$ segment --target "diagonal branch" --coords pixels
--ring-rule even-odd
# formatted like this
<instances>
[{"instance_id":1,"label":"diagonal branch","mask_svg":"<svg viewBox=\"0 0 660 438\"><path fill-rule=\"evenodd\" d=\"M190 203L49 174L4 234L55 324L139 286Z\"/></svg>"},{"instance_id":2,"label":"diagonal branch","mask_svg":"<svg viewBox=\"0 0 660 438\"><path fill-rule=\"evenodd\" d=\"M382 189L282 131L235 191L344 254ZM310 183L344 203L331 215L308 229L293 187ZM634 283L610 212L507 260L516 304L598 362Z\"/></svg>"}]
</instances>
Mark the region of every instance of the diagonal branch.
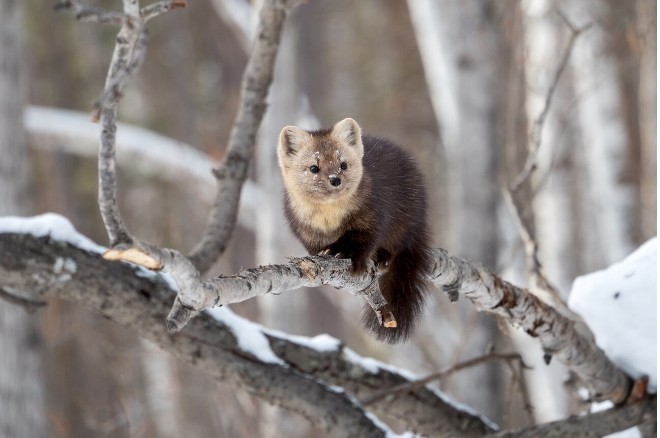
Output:
<instances>
[{"instance_id":1,"label":"diagonal branch","mask_svg":"<svg viewBox=\"0 0 660 438\"><path fill-rule=\"evenodd\" d=\"M501 354L492 353L481 356L459 363L439 372L436 372L422 378L378 391L369 398L362 401L362 406L367 406L385 398L390 398L397 396L401 393L408 392L423 386L431 382L445 378L450 375L461 370L479 365L494 360L501 360L509 362L516 361L520 363L522 368L528 368L524 363L521 356L516 353Z\"/></svg>"},{"instance_id":2,"label":"diagonal branch","mask_svg":"<svg viewBox=\"0 0 660 438\"><path fill-rule=\"evenodd\" d=\"M549 112L556 89L570 58L574 46L579 36L590 28L592 24L587 24L581 28L577 28L570 23L561 13L560 15L567 23L571 31L571 36L561 58L559 65L556 70L545 98L544 106L540 113L534 121L529 137L529 144L528 155L525 163L521 171L509 186L509 192L516 193L521 186L531 175L537 167L538 157L542 139L542 133L546 118Z\"/></svg>"},{"instance_id":3,"label":"diagonal branch","mask_svg":"<svg viewBox=\"0 0 660 438\"><path fill-rule=\"evenodd\" d=\"M99 179L98 199L101 215L107 231L111 247L129 248L137 244L130 234L123 221L117 202L116 153L116 144L115 139L117 127L116 123L117 109L124 88L130 78L141 66L146 50L147 31L145 25L147 20L175 8L185 6L185 0L166 0L155 3L141 10L138 0L123 0L123 14L116 13L85 7L74 1L64 0L55 5L55 9L73 12L78 19L116 24L119 16L120 28L109 67L103 92L94 106L92 121L101 121L102 130L98 157Z\"/></svg>"},{"instance_id":4,"label":"diagonal branch","mask_svg":"<svg viewBox=\"0 0 660 438\"><path fill-rule=\"evenodd\" d=\"M553 307L545 303L527 290L515 286L505 281L479 264L457 257L449 256L445 250L439 249L435 251L435 264L430 278L436 286L451 295L457 293L470 300L477 310L494 314L515 327L521 328L532 337L538 338L546 353L554 355L578 376L588 389L595 400L611 400L618 403L625 401L630 389L630 379L612 363L601 349L597 347L592 338L575 329L574 321L564 316Z\"/></svg>"},{"instance_id":5,"label":"diagonal branch","mask_svg":"<svg viewBox=\"0 0 660 438\"><path fill-rule=\"evenodd\" d=\"M239 109L230 133L227 149L222 163L214 172L218 182L218 191L205 232L189 256L194 266L203 274L224 253L235 226L241 189L248 175L248 170L253 153L257 133L267 106L266 100L269 87L272 81L274 66L284 22L288 13L303 0L266 0L260 12L256 39L243 78L240 93Z\"/></svg>"},{"instance_id":6,"label":"diagonal branch","mask_svg":"<svg viewBox=\"0 0 660 438\"><path fill-rule=\"evenodd\" d=\"M571 32L571 36L563 52L545 97L543 108L534 121L530 132L528 154L523 168L510 185L502 190L503 198L521 238L524 246L525 260L531 290L559 310L562 314L575 321L581 332L593 340L593 337L580 316L569 309L556 287L547 278L539 259L539 247L529 227L524 221L519 207L514 196L537 168L539 154L542 142L542 135L545 122L551 108L552 101L561 78L565 70L577 39L590 28L592 24L587 24L579 28L575 27L560 11L559 16L565 21Z\"/></svg>"}]
</instances>

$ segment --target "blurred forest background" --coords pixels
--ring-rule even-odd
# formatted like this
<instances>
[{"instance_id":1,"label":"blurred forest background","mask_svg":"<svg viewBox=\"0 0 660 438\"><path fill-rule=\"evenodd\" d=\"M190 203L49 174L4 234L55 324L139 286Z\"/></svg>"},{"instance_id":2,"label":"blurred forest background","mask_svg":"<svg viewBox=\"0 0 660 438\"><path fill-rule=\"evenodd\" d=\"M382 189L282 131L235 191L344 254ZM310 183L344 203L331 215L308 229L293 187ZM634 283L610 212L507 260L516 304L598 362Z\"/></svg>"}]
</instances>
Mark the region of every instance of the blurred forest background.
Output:
<instances>
[{"instance_id":1,"label":"blurred forest background","mask_svg":"<svg viewBox=\"0 0 660 438\"><path fill-rule=\"evenodd\" d=\"M354 117L366 132L392 139L412 151L426 173L432 210L434 245L487 265L517 285L527 284L523 246L501 192L524 167L534 121L539 117L575 28L592 25L576 38L545 121L536 169L515 200L540 247L540 259L550 279L566 298L574 278L617 262L656 232L656 117L657 6L655 0L360 0L311 0L296 9L286 23L267 112L259 137L249 192L231 246L212 274L231 273L260 264L275 263L305 252L288 231L281 211L281 183L275 155L277 136L282 126L326 127L345 117ZM219 384L180 363L125 329L70 303L52 301L35 315L24 315L20 309L0 301L0 380L19 382L25 420L57 437L220 437L318 436L302 419L259 402L237 388ZM129 152L118 141L120 205L130 230L142 239L187 252L204 229L215 186L209 170L222 155L236 109L241 76L247 60L259 2L240 0L191 0L186 7L150 22L150 40L145 64L127 88L118 119L172 138L185 156L189 144L209 158L162 167L147 154L121 160ZM108 244L96 201L96 138L81 134L86 128L46 119L36 106L88 112L103 86L116 31L115 27L76 22L72 15L54 13L51 2L0 0L1 61L16 64L16 74L3 77L0 99L25 108L25 136L17 125L9 131L28 146L24 160L6 151L6 136L0 144L0 193L9 189L9 181L26 180L28 193L12 201L0 196L0 214L28 215L51 211L66 215L82 233L102 244ZM439 293L432 293L425 319L409 344L394 346L378 344L359 327L360 300L330 288L260 298L232 306L233 311L271 327L300 335L332 334L361 354L377 358L423 375L486 353L518 351L533 369L521 373L505 363L490 362L439 381L439 387L456 400L469 405L506 428L562 418L579 409L563 384L568 376L556 361L546 367L540 347L532 339L479 314L466 302L452 303ZM84 0L86 4L121 10L121 1ZM534 410L524 409L528 398Z\"/></svg>"}]
</instances>

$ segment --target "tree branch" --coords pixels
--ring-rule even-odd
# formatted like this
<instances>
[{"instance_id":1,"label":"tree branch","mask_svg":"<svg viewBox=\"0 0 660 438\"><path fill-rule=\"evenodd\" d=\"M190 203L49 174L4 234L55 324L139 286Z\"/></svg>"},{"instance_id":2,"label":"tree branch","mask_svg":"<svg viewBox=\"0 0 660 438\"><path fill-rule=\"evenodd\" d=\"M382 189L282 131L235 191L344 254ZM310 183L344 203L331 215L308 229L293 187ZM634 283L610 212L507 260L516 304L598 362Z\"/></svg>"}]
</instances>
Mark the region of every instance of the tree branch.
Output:
<instances>
[{"instance_id":1,"label":"tree branch","mask_svg":"<svg viewBox=\"0 0 660 438\"><path fill-rule=\"evenodd\" d=\"M567 419L547 423L513 431L507 431L490 435L499 438L525 438L548 437L561 437L576 436L576 431L580 431L578 436L586 438L598 438L651 421L655 422L657 418L657 400L655 395L647 397L639 403L615 407L608 410L581 416L572 416Z\"/></svg>"},{"instance_id":2,"label":"tree branch","mask_svg":"<svg viewBox=\"0 0 660 438\"><path fill-rule=\"evenodd\" d=\"M437 372L416 380L408 382L377 392L369 398L362 401L362 406L367 406L387 397L393 397L401 393L410 391L425 385L433 381L441 379L461 370L479 365L489 361L502 360L509 362L516 361L520 363L523 368L528 368L524 363L521 356L517 353L501 354L492 353L481 356L459 363L441 371Z\"/></svg>"},{"instance_id":3,"label":"tree branch","mask_svg":"<svg viewBox=\"0 0 660 438\"><path fill-rule=\"evenodd\" d=\"M630 379L613 364L591 338L576 330L572 320L564 316L553 307L545 303L527 290L515 286L505 281L479 264L457 257L449 256L445 250L439 249L435 251L435 264L430 278L436 286L450 295L460 294L471 301L477 310L494 314L515 327L520 327L531 336L538 338L545 352L555 356L577 375L589 390L592 397L596 400L611 400L619 404L626 399L630 389Z\"/></svg>"},{"instance_id":4,"label":"tree branch","mask_svg":"<svg viewBox=\"0 0 660 438\"><path fill-rule=\"evenodd\" d=\"M284 22L288 13L303 1L299 0L265 0L259 16L259 24L256 32L257 36L242 80L238 113L231 130L226 152L222 163L214 172L219 185L217 194L207 227L199 242L189 255L194 266L202 273L206 272L211 266L224 252L234 229L242 185L247 178L250 161L253 154L256 135L267 107L266 98L272 80L275 61Z\"/></svg>"},{"instance_id":5,"label":"tree branch","mask_svg":"<svg viewBox=\"0 0 660 438\"><path fill-rule=\"evenodd\" d=\"M538 156L541 144L543 127L551 106L552 100L560 79L565 69L577 38L590 28L592 24L588 24L580 28L573 26L561 13L560 15L567 23L571 31L571 36L562 56L545 98L544 107L534 122L530 133L528 155L524 167L509 186L509 191L515 193L530 176L537 166Z\"/></svg>"},{"instance_id":6,"label":"tree branch","mask_svg":"<svg viewBox=\"0 0 660 438\"><path fill-rule=\"evenodd\" d=\"M265 400L302 414L313 424L331 434L346 436L347 431L356 436L374 436L378 430L363 418L364 413L352 396L335 392L329 385L341 386L358 398L366 398L381 388L393 386L411 380L392 368L371 359L365 360L335 341L318 343L301 337L286 337L279 333L265 331L255 324L250 325L264 335L275 357L270 363L260 359L240 345L241 332L232 329L228 323L203 314L191 321L182 333L169 336L163 324L175 292L162 275L154 274L130 264L106 261L98 255L46 237L37 238L28 234L0 234L0 287L30 291L41 297L52 296L81 303L143 336L186 362L220 380L228 381ZM495 429L484 420L449 403L445 397L428 388L420 388L408 394L402 394L394 400L376 403L370 407L376 414L399 419L412 428L428 436L469 436L482 435Z\"/></svg>"},{"instance_id":7,"label":"tree branch","mask_svg":"<svg viewBox=\"0 0 660 438\"><path fill-rule=\"evenodd\" d=\"M625 400L630 390L629 378L615 366L595 344L592 338L575 329L573 321L529 292L508 283L481 265L461 258L448 255L445 250L435 249L434 254L434 265L430 278L437 287L448 294L451 300L456 300L460 294L470 300L478 310L497 315L513 326L522 328L531 336L538 338L547 354L555 356L578 375L595 400L610 400L619 403ZM375 270L354 276L349 273L349 261L319 256L309 256L301 258L291 258L289 263L284 265L272 265L251 269L229 277L219 277L193 285L190 278L185 282L186 286L180 290L176 303L168 319L171 328L180 329L189 318L209 307L241 301L263 294L322 284L346 288L352 291L364 290L375 278ZM169 273L175 268L167 267Z\"/></svg>"}]
</instances>

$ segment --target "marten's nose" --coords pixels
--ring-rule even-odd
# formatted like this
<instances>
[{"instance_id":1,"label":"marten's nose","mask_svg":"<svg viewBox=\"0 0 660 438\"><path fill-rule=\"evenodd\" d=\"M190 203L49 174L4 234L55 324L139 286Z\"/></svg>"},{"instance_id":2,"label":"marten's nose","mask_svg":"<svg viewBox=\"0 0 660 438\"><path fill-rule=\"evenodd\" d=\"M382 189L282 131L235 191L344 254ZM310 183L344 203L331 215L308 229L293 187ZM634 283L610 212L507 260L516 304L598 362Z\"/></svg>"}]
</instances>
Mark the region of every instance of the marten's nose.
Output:
<instances>
[{"instance_id":1,"label":"marten's nose","mask_svg":"<svg viewBox=\"0 0 660 438\"><path fill-rule=\"evenodd\" d=\"M341 180L338 176L334 175L332 175L328 178L330 179L330 184L335 187L337 187L341 184Z\"/></svg>"}]
</instances>

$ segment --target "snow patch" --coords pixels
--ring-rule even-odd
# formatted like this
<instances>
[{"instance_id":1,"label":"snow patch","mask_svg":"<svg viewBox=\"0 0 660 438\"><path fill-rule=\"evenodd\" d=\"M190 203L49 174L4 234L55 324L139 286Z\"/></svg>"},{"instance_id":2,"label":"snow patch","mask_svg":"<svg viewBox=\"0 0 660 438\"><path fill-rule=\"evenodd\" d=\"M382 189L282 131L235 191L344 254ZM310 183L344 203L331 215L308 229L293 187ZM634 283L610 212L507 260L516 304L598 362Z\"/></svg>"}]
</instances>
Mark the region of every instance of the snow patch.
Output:
<instances>
[{"instance_id":1,"label":"snow patch","mask_svg":"<svg viewBox=\"0 0 660 438\"><path fill-rule=\"evenodd\" d=\"M273 334L275 336L288 339L292 342L320 352L330 352L337 351L342 344L339 340L327 334L321 334L314 337L310 337L286 334L284 332L268 329L269 334Z\"/></svg>"},{"instance_id":2,"label":"snow patch","mask_svg":"<svg viewBox=\"0 0 660 438\"><path fill-rule=\"evenodd\" d=\"M616 365L632 378L639 378L645 375L649 376L648 392L655 393L657 385L657 333L656 328L657 306L657 244L655 236L622 261L614 264L606 269L579 277L574 281L568 303L570 308L582 316L595 335L597 344Z\"/></svg>"},{"instance_id":3,"label":"snow patch","mask_svg":"<svg viewBox=\"0 0 660 438\"><path fill-rule=\"evenodd\" d=\"M252 355L263 362L284 365L286 364L272 351L268 340L264 334L263 327L239 316L232 312L226 305L205 310L209 315L229 328L236 337L239 347L244 351Z\"/></svg>"},{"instance_id":4,"label":"snow patch","mask_svg":"<svg viewBox=\"0 0 660 438\"><path fill-rule=\"evenodd\" d=\"M46 213L41 215L30 217L24 217L8 216L0 217L0 233L30 234L36 237L50 236L52 239L66 242L83 250L98 253L103 253L106 249L79 233L67 218L54 213Z\"/></svg>"}]
</instances>

